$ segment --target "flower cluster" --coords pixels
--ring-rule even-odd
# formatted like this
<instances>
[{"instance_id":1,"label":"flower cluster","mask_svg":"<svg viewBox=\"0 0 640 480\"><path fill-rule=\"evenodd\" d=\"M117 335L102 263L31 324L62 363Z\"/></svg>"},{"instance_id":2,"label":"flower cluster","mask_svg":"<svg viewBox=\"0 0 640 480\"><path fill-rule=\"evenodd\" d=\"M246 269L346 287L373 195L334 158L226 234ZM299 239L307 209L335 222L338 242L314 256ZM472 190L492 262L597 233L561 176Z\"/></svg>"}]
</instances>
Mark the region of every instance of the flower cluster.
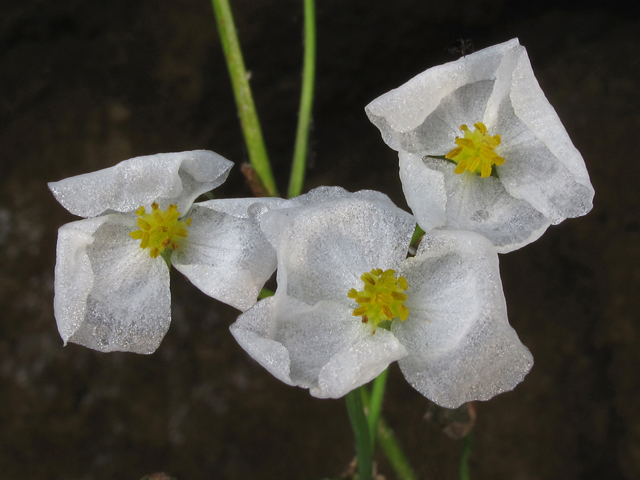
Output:
<instances>
[{"instance_id":1,"label":"flower cluster","mask_svg":"<svg viewBox=\"0 0 640 480\"><path fill-rule=\"evenodd\" d=\"M169 266L173 265L204 293L244 311L231 327L231 334L253 358L284 383L307 388L314 397L337 398L375 378L395 360L412 386L439 405L452 408L471 400L485 400L515 387L533 366L532 356L509 325L498 265L498 254L514 250L536 240L549 225L590 211L593 191L582 159L535 80L524 48L515 39L429 70L371 103L365 110L388 144L399 152L401 181L412 215L396 207L385 194L373 191L348 192L340 187L321 187L293 199L225 199L194 203L197 197L223 183L232 163L209 151L163 154L127 160L111 168L49 184L57 200L72 213L85 218L59 228L54 309L62 339L102 351L154 352L168 328L170 320ZM276 295L256 302L262 286L277 268ZM417 222L426 232L416 250L410 246Z\"/></svg>"}]
</instances>

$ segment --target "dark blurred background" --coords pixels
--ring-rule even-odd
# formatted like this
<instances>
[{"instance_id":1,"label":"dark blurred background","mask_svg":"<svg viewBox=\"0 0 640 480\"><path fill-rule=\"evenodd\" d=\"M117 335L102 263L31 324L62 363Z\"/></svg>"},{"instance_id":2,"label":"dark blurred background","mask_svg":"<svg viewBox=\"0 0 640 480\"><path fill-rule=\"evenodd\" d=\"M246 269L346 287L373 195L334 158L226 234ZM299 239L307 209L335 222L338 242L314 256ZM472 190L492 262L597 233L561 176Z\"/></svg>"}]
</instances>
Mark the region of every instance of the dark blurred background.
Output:
<instances>
[{"instance_id":1,"label":"dark blurred background","mask_svg":"<svg viewBox=\"0 0 640 480\"><path fill-rule=\"evenodd\" d=\"M313 399L307 391L283 385L251 360L234 341L227 329L239 312L202 294L174 271L172 279L172 326L154 355L103 354L73 345L63 348L52 313L56 228L75 219L53 200L45 182L100 169L137 155L205 148L218 152L238 164L218 196L250 196L238 167L247 157L210 4L205 0L174 1L2 0L0 11L0 468L2 478L47 480L138 479L157 470L187 479L318 479L343 473L355 454L344 401ZM538 242L500 258L511 323L535 357L534 369L515 390L478 405L470 472L474 480L640 479L640 333L638 291L640 284L640 82L640 19L638 2L511 2L503 0L391 1L350 2L326 0L318 2L318 60L314 116L306 190L322 184L382 190L405 209L395 157L362 110L371 100L427 68L457 58L446 49L462 38L471 40L477 50L518 36L527 49L540 83L586 161L597 194L590 215L552 227ZM298 0L233 0L233 8L266 140L281 191L285 191L296 126L302 51L302 5ZM392 366L384 413L422 479L456 479L462 443L444 435L440 426L423 418L430 403L407 384L396 366ZM389 479L396 478L382 455L378 455L380 471Z\"/></svg>"}]
</instances>

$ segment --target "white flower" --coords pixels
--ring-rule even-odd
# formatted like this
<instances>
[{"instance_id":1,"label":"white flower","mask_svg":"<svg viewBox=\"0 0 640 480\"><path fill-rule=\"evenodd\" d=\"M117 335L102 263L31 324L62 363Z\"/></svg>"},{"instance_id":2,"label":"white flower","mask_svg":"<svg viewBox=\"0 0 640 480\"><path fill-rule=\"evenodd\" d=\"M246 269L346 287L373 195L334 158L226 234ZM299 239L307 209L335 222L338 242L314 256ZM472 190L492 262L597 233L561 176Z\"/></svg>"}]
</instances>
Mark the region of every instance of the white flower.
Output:
<instances>
[{"instance_id":1,"label":"white flower","mask_svg":"<svg viewBox=\"0 0 640 480\"><path fill-rule=\"evenodd\" d=\"M113 167L51 183L49 187L58 201L71 213L88 218L66 224L59 229L55 275L54 311L60 333L65 343L72 342L101 351L129 351L139 353L153 353L168 330L171 316L168 260L194 284L209 295L242 310L246 310L253 305L262 286L276 268L275 252L259 229L257 218L267 209L283 201L274 199L228 199L192 204L199 195L225 182L233 163L208 150L138 157L124 161Z\"/></svg>"},{"instance_id":2,"label":"white flower","mask_svg":"<svg viewBox=\"0 0 640 480\"><path fill-rule=\"evenodd\" d=\"M550 224L558 224L566 218L584 215L591 210L594 192L582 157L572 143L555 111L546 98L534 76L525 48L514 39L442 65L433 67L370 103L365 110L371 121L380 129L385 142L399 152L401 180L407 201L422 228L427 231L436 227L474 231L488 237L501 253L515 250L537 239Z\"/></svg>"},{"instance_id":3,"label":"white flower","mask_svg":"<svg viewBox=\"0 0 640 480\"><path fill-rule=\"evenodd\" d=\"M337 398L373 379L397 359L405 377L420 392L438 404L452 408L471 400L486 400L517 385L532 366L532 357L508 323L495 248L484 237L468 232L434 231L425 236L414 258L405 258L416 222L412 216L396 207L385 195L370 190L351 194L341 189L323 187L295 199L290 208L269 210L260 220L261 227L276 250L278 259L278 288L274 296L261 301L239 317L231 327L231 332L243 348L266 369L285 383L308 388L314 397Z\"/></svg>"}]
</instances>

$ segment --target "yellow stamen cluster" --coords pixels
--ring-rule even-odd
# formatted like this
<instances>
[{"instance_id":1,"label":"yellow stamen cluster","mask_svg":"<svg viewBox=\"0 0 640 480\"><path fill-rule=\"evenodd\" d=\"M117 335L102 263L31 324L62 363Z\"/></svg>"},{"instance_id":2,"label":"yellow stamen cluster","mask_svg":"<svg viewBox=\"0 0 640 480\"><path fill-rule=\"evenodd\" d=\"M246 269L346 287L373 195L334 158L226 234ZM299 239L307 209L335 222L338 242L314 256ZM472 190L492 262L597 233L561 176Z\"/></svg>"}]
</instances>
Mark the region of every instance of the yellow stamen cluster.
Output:
<instances>
[{"instance_id":1,"label":"yellow stamen cluster","mask_svg":"<svg viewBox=\"0 0 640 480\"><path fill-rule=\"evenodd\" d=\"M408 297L404 292L408 289L408 283L404 277L396 278L396 272L392 269L385 270L375 269L370 272L365 273L360 277L364 284L364 290L358 291L352 288L348 293L348 297L355 300L360 306L353 311L353 316L362 316L362 323L371 323L374 333L379 323L385 321L391 321L397 317L403 321L407 319L409 312L404 303Z\"/></svg>"},{"instance_id":2,"label":"yellow stamen cluster","mask_svg":"<svg viewBox=\"0 0 640 480\"><path fill-rule=\"evenodd\" d=\"M481 177L484 178L491 176L493 165L502 165L505 159L494 152L495 147L501 143L500 135L491 136L486 134L488 129L482 122L478 122L473 125L477 129L472 132L465 124L461 125L460 130L464 132L464 138L459 137L454 140L458 146L446 154L445 158L452 160L457 163L455 173L460 174L467 170L473 173L480 173Z\"/></svg>"},{"instance_id":3,"label":"yellow stamen cluster","mask_svg":"<svg viewBox=\"0 0 640 480\"><path fill-rule=\"evenodd\" d=\"M193 219L189 218L185 221L178 220L181 214L177 210L177 205L169 205L166 211L161 210L155 201L152 205L152 213L146 213L145 208L141 207L135 212L138 216L137 223L139 229L130 233L131 237L137 240L141 240L140 247L143 249L149 248L151 258L156 258L168 248L175 250L179 247L180 241L188 236L187 228L191 225Z\"/></svg>"}]
</instances>

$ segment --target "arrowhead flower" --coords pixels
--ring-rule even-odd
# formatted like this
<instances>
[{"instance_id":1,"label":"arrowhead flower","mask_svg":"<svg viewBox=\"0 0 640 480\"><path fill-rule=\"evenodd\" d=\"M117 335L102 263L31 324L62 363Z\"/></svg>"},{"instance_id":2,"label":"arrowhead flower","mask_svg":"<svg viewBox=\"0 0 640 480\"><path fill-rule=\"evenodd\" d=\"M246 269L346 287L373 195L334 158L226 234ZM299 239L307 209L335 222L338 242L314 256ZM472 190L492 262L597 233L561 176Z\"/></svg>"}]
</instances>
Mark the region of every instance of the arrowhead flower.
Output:
<instances>
[{"instance_id":1,"label":"arrowhead flower","mask_svg":"<svg viewBox=\"0 0 640 480\"><path fill-rule=\"evenodd\" d=\"M544 95L533 73L525 48L515 39L466 56L456 61L429 69L370 103L365 110L370 119L381 131L384 141L400 155L400 176L407 201L424 231L437 227L478 232L488 238L500 252L513 251L537 239L552 224L558 224L566 218L584 215L591 210L594 192L582 157L572 143L557 114Z\"/></svg>"},{"instance_id":2,"label":"arrowhead flower","mask_svg":"<svg viewBox=\"0 0 640 480\"><path fill-rule=\"evenodd\" d=\"M231 327L231 332L242 347L273 375L288 384L309 388L311 395L322 398L338 398L376 377L392 362L397 360L407 380L421 393L440 405L452 408L471 400L486 400L517 385L532 366L532 357L508 323L495 248L482 236L469 232L434 231L424 237L415 257L406 258L415 225L414 217L398 208L383 194L372 191L349 193L339 188L322 187L290 201L288 208L270 210L261 217L260 226L278 254L278 287L274 296L261 301L240 316Z\"/></svg>"},{"instance_id":3,"label":"arrowhead flower","mask_svg":"<svg viewBox=\"0 0 640 480\"><path fill-rule=\"evenodd\" d=\"M70 212L86 218L64 225L59 229L55 275L54 311L60 333L65 343L72 342L101 351L129 351L139 353L153 353L169 328L170 316L169 264L173 265L205 293L242 310L252 307L264 283L275 270L276 263L275 252L259 229L258 218L267 209L283 201L275 199L226 199L193 204L197 196L223 184L233 163L208 150L137 157L124 161L113 167L51 183L49 187L58 201Z\"/></svg>"}]
</instances>

